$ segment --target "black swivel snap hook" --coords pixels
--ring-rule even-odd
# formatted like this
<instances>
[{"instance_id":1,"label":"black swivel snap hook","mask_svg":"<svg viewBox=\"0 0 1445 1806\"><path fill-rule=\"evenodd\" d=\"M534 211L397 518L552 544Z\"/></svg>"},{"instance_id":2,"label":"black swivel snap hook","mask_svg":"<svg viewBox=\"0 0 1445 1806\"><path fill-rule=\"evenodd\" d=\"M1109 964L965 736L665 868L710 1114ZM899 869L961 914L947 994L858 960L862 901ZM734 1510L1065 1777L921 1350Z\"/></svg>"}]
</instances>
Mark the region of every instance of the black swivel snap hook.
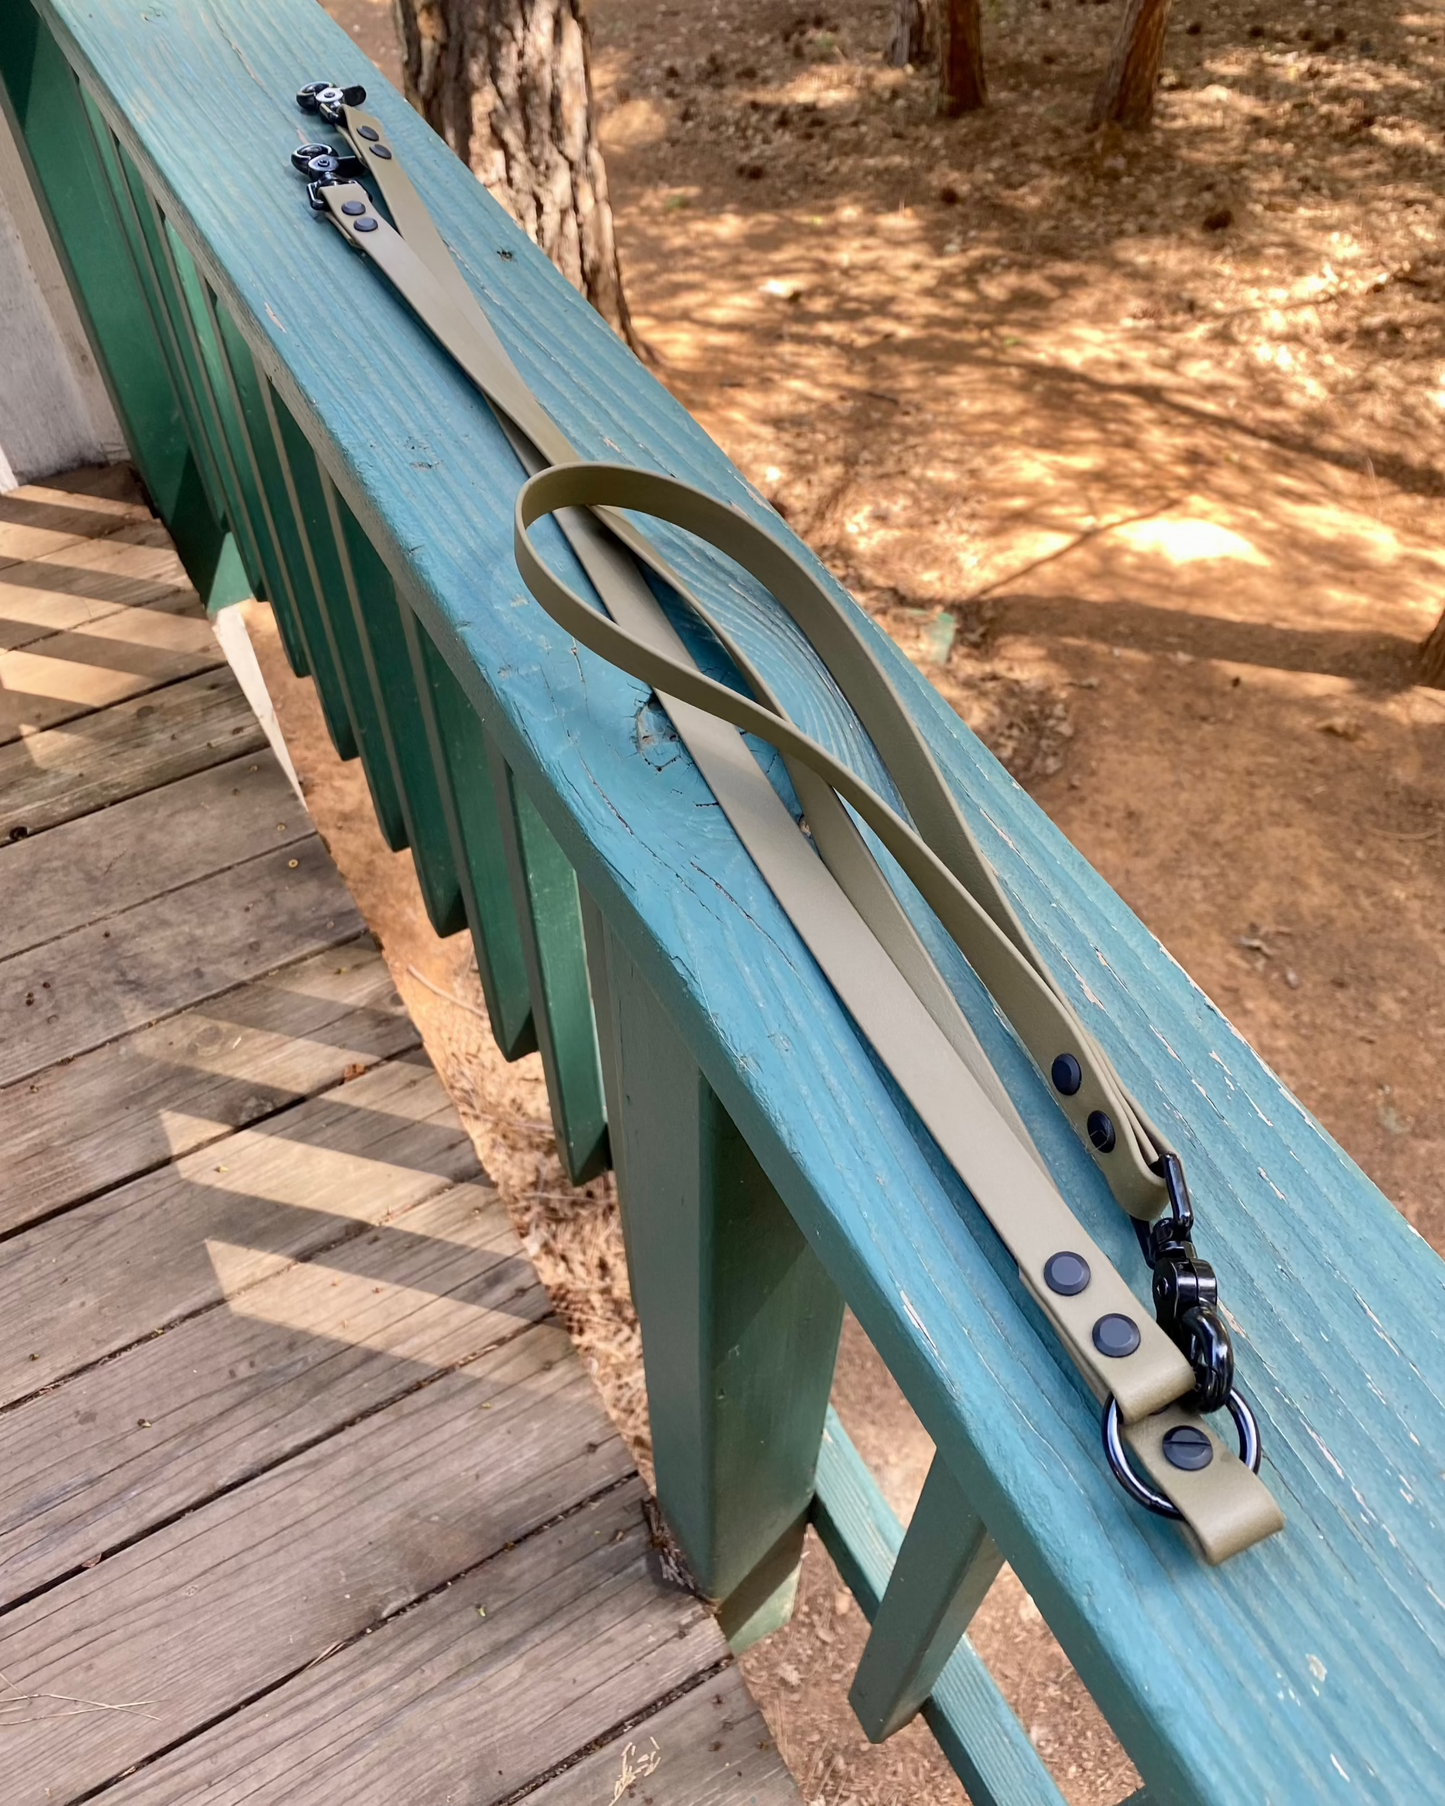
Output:
<instances>
[{"instance_id":1,"label":"black swivel snap hook","mask_svg":"<svg viewBox=\"0 0 1445 1806\"><path fill-rule=\"evenodd\" d=\"M359 85L342 86L323 79L305 84L298 92L296 98L298 106L305 112L320 115L327 123L335 125L341 123L341 110L343 106L361 106L366 98L366 89Z\"/></svg>"},{"instance_id":2,"label":"black swivel snap hook","mask_svg":"<svg viewBox=\"0 0 1445 1806\"><path fill-rule=\"evenodd\" d=\"M308 181L308 199L313 210L322 214L326 209L320 190L335 183L356 181L362 172L359 160L353 155L322 144L303 144L290 153L292 165Z\"/></svg>"}]
</instances>

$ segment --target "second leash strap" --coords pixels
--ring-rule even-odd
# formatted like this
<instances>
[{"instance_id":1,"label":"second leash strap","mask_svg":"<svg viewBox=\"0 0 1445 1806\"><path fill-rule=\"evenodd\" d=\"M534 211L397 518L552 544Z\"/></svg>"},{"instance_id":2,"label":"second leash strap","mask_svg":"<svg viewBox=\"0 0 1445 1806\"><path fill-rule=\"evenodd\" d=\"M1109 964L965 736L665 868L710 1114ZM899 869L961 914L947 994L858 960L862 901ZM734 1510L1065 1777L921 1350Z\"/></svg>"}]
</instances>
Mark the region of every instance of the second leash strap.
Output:
<instances>
[{"instance_id":1,"label":"second leash strap","mask_svg":"<svg viewBox=\"0 0 1445 1806\"><path fill-rule=\"evenodd\" d=\"M309 146L296 161L321 180L312 194L355 246L369 254L496 409L531 480L518 506L517 563L536 597L577 639L654 687L718 800L821 967L999 1233L1072 1357L1107 1408L1106 1445L1116 1472L1139 1502L1186 1520L1209 1560L1219 1560L1280 1527L1278 1508L1250 1469L1176 1402L1195 1391L1198 1374L1154 1323L1137 1324L1134 1296L1077 1222L1043 1169L1020 1118L840 800L843 796L913 880L1003 1008L1089 1143L1121 1203L1140 1221L1155 1217L1177 1159L1166 1151L1068 1005L1024 933L900 699L857 628L789 551L736 511L685 485L625 466L574 464L576 453L513 366L376 122L335 90L321 110L347 133L356 163L374 176L400 233L374 211L334 154ZM763 678L622 509L636 509L694 532L749 569L782 603L829 669L877 745L922 833L788 720ZM723 641L760 703L711 682L697 669L619 540L670 584ZM554 578L532 551L526 526L559 509L561 525L613 619L609 621ZM800 833L736 730L742 726L780 747L807 813L821 861ZM1240 1447L1257 1462L1252 1423L1240 1400ZM1123 1451L1125 1441L1156 1485L1140 1482Z\"/></svg>"}]
</instances>

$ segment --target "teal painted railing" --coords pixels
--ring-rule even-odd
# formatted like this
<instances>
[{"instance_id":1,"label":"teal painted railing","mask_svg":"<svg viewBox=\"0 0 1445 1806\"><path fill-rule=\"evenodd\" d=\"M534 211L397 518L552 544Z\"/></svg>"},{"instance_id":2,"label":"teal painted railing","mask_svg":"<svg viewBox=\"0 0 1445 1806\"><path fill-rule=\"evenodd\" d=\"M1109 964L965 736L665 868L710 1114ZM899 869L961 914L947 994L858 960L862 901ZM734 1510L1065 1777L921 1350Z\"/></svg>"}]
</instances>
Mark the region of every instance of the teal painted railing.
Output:
<instances>
[{"instance_id":1,"label":"teal painted railing","mask_svg":"<svg viewBox=\"0 0 1445 1806\"><path fill-rule=\"evenodd\" d=\"M471 931L497 1036L508 1054L541 1049L561 1151L574 1179L615 1162L644 1342L660 1498L699 1581L739 1643L783 1620L810 1518L876 1626L854 1692L869 1728L884 1732L919 1701L977 1804L1059 1801L1059 1792L960 1629L1001 1557L1011 1561L1144 1775L1150 1802L1425 1801L1445 1797L1445 1427L1441 1265L888 642L876 638L1022 916L1129 1084L1184 1154L1289 1529L1217 1571L1123 1499L1099 1457L1097 1415L973 1204L906 1115L645 692L569 643L521 590L511 552L511 511L521 473L489 411L376 276L308 212L288 159L301 134L293 91L315 76L363 82L507 347L574 443L702 482L785 533L709 440L610 334L311 0L13 0L0 19L5 96L147 487L200 588L221 603L244 583L273 603L293 668L313 676L337 751L361 761L386 839L412 849L428 911L440 932ZM826 1403L846 1299L938 1445L934 1470L906 1541ZM704 549L659 528L672 556L814 732L866 773L874 757L842 703L770 603ZM1033 1071L960 960L939 949L944 968L1087 1228L1145 1292L1132 1237Z\"/></svg>"}]
</instances>

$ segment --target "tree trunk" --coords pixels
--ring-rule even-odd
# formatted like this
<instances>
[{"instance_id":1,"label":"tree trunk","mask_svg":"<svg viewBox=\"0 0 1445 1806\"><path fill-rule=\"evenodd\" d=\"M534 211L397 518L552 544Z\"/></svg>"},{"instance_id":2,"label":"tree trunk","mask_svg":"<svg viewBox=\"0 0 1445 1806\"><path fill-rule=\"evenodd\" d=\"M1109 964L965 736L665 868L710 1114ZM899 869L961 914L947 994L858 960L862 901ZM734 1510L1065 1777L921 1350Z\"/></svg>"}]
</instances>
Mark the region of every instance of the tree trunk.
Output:
<instances>
[{"instance_id":1,"label":"tree trunk","mask_svg":"<svg viewBox=\"0 0 1445 1806\"><path fill-rule=\"evenodd\" d=\"M1445 614L1439 621L1421 646L1419 654L1420 681L1427 686L1445 690Z\"/></svg>"},{"instance_id":2,"label":"tree trunk","mask_svg":"<svg viewBox=\"0 0 1445 1806\"><path fill-rule=\"evenodd\" d=\"M939 106L944 115L953 116L983 107L988 99L982 49L982 36L979 0L938 0Z\"/></svg>"},{"instance_id":3,"label":"tree trunk","mask_svg":"<svg viewBox=\"0 0 1445 1806\"><path fill-rule=\"evenodd\" d=\"M1107 68L1095 94L1088 123L1090 131L1111 122L1130 129L1142 129L1151 123L1163 52L1170 0L1129 0Z\"/></svg>"},{"instance_id":4,"label":"tree trunk","mask_svg":"<svg viewBox=\"0 0 1445 1806\"><path fill-rule=\"evenodd\" d=\"M930 49L930 25L928 0L895 0L891 35L885 54L886 61L893 67L918 66L927 61Z\"/></svg>"},{"instance_id":5,"label":"tree trunk","mask_svg":"<svg viewBox=\"0 0 1445 1806\"><path fill-rule=\"evenodd\" d=\"M401 43L407 97L523 229L634 350L638 349L623 288L589 69L589 38L582 0L392 0Z\"/></svg>"}]
</instances>

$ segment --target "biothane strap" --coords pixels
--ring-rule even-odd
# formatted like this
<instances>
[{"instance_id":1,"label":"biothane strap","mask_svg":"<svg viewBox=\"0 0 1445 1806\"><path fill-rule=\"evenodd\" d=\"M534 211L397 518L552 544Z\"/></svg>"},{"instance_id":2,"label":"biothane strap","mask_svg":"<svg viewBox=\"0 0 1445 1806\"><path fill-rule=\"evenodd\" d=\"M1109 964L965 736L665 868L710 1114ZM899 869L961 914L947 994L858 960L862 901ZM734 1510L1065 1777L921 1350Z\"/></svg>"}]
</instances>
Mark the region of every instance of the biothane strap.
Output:
<instances>
[{"instance_id":1,"label":"biothane strap","mask_svg":"<svg viewBox=\"0 0 1445 1806\"><path fill-rule=\"evenodd\" d=\"M1022 1278L1102 1406L1109 1463L1133 1498L1186 1524L1207 1561L1219 1562L1282 1528L1283 1514L1256 1474L1260 1452L1252 1415L1232 1383L1228 1338L1215 1313L1195 1311L1190 1357L1153 1321L1062 1199L1012 1102L849 808L923 896L1045 1075L1120 1203L1137 1221L1156 1274L1185 1289L1171 1304L1213 1300L1212 1276L1189 1244L1190 1209L1179 1160L1139 1108L1037 954L907 709L859 626L792 551L737 509L676 479L630 466L585 461L524 383L376 120L360 110L363 92L311 83L297 99L344 132L351 154L304 145L292 159L311 180L311 201L374 263L491 404L528 477L516 503L517 566L532 595L577 641L652 687L725 814L834 989L1016 1261ZM628 514L664 519L719 549L768 588L812 646L876 747L911 821L792 721L751 659ZM753 694L745 696L701 672L638 567L653 570L716 636ZM604 615L560 580L539 556L528 530L553 515L608 612ZM754 734L779 749L804 812L803 828L780 798L738 730ZM1197 1405L1228 1406L1238 1431L1239 1456L1216 1436ZM373 177L391 221L354 176Z\"/></svg>"}]
</instances>

